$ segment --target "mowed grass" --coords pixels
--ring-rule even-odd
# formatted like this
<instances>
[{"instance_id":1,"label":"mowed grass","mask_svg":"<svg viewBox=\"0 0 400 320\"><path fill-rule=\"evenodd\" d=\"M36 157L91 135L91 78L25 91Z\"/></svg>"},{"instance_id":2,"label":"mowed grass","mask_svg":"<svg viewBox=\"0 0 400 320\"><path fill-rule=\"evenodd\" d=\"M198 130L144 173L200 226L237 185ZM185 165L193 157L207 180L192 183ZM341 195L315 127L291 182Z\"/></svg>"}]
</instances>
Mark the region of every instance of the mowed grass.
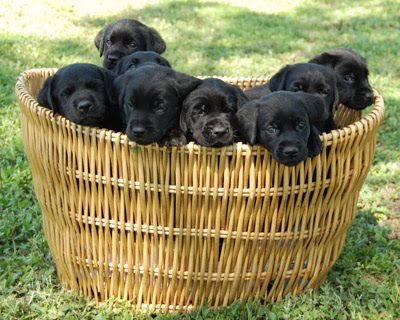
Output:
<instances>
[{"instance_id":1,"label":"mowed grass","mask_svg":"<svg viewBox=\"0 0 400 320\"><path fill-rule=\"evenodd\" d=\"M333 1L277 1L195 1L67 1L63 3L46 0L38 1L15 0L3 2L0 17L0 199L0 318L7 319L182 319L399 319L400 315L400 130L400 15L400 4L397 0ZM53 261L42 231L40 209L35 198L31 174L21 139L18 107L15 101L14 86L16 77L24 70L40 67L61 67L72 62L88 62L101 65L101 60L94 46L94 37L104 24L123 17L136 18L159 31L167 43L167 50L164 55L176 70L195 75L259 76L270 75L286 64L306 61L317 53L332 47L351 47L367 58L370 71L370 82L383 95L386 105L385 119L379 131L377 152L368 177L360 195L356 217L349 231L343 251L326 280L318 291L307 291L296 297L289 296L277 303L259 300L242 303L238 302L225 309L211 310L205 307L187 315L150 315L143 313L133 313L128 302L111 300L108 304L97 307L90 301L76 293L66 291L58 282Z\"/></svg>"}]
</instances>

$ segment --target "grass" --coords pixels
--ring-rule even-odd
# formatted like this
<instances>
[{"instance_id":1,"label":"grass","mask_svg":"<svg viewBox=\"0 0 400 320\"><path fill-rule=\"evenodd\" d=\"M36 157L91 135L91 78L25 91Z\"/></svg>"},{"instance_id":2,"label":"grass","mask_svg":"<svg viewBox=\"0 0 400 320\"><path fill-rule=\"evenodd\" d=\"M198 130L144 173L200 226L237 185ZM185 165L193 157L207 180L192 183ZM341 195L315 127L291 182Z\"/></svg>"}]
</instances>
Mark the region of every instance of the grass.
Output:
<instances>
[{"instance_id":1,"label":"grass","mask_svg":"<svg viewBox=\"0 0 400 320\"><path fill-rule=\"evenodd\" d=\"M132 319L244 319L400 319L400 148L400 92L400 44L398 40L400 27L400 4L397 0L333 1L324 0L262 1L202 1L198 0L178 1L85 1L68 1L63 4L47 0L16 0L3 3L0 18L0 179L0 319ZM24 70L39 67L58 67L75 62L102 63L93 43L94 36L105 23L123 17L134 17L157 29L163 36L168 46L165 56L177 70L195 75L262 76L271 74L287 63L303 62L322 50L334 47L351 47L367 58L370 71L370 81L383 95L386 105L385 120L379 132L377 152L367 180L361 192L355 220L349 231L341 256L318 291L307 291L296 297L289 296L277 303L257 300L243 304L238 302L225 309L211 310L205 307L187 315L151 315L132 312L128 302L111 300L108 304L98 307L78 294L66 291L58 282L54 265L41 228L41 212L35 198L31 175L20 136L19 111L15 101L14 86L16 77Z\"/></svg>"}]
</instances>

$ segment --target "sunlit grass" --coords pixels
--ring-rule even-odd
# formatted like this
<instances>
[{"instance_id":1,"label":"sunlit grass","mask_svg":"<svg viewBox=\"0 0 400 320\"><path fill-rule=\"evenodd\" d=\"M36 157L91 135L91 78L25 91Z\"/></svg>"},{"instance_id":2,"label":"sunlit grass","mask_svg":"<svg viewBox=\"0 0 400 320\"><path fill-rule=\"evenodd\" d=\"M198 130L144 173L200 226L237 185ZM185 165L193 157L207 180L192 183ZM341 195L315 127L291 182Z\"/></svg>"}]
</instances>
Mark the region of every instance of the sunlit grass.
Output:
<instances>
[{"instance_id":1,"label":"sunlit grass","mask_svg":"<svg viewBox=\"0 0 400 320\"><path fill-rule=\"evenodd\" d=\"M40 67L59 67L74 62L102 63L92 40L105 23L124 17L136 18L157 29L168 43L165 56L177 70L195 75L269 76L286 64L306 61L320 51L334 47L352 47L367 58L370 70L370 82L383 95L386 105L385 119L379 131L376 156L359 198L357 215L349 232L342 254L319 291L308 291L297 297L287 297L277 304L256 301L245 304L236 303L228 309L212 311L205 307L186 317L192 319L397 319L400 315L399 238L389 239L387 230L379 225L379 221L399 219L400 177L400 65L399 20L400 4L397 0L337 1L322 0L254 1L223 0L151 1L94 1L13 0L1 2L0 20L0 194L0 319L130 319L133 315L128 302L111 301L112 307L105 305L98 307L75 293L67 291L59 284L52 259L41 228L41 212L34 194L29 166L23 148L19 126L19 111L15 101L14 86L16 77L24 70ZM157 315L157 319L181 319L178 315ZM149 314L135 314L135 319L151 319Z\"/></svg>"}]
</instances>

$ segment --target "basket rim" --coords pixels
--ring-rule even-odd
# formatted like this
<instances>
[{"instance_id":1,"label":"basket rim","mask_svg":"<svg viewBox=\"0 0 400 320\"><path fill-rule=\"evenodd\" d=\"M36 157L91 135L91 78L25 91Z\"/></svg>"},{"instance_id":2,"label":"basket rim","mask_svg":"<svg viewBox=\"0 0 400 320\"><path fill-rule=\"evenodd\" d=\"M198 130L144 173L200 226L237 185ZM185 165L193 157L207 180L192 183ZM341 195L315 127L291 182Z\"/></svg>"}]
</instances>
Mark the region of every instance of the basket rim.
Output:
<instances>
[{"instance_id":1,"label":"basket rim","mask_svg":"<svg viewBox=\"0 0 400 320\"><path fill-rule=\"evenodd\" d=\"M76 124L59 114L53 115L51 110L40 105L37 101L26 89L25 82L37 76L53 75L59 68L34 68L22 71L16 80L15 89L16 95L19 100L26 100L25 106L36 112L38 116L47 117L55 121L59 125L62 123L74 130L79 131L89 131L89 136L103 137L107 137L113 142L119 141L121 145L127 142L130 147L144 146L130 140L124 132L116 132L112 130L104 128L85 126ZM320 138L324 146L328 146L332 144L333 140L337 140L340 137L344 137L352 132L366 131L360 128L369 127L368 122L374 123L373 128L378 127L383 119L385 109L383 96L373 87L375 101L371 110L359 120L352 123L342 128L336 129L328 133L324 133L320 134ZM260 148L266 149L262 146L257 144L252 146L242 142L236 142L232 144L218 148L206 147L197 144L192 141L180 147L174 146L173 147L159 146L156 142L145 146L146 148L161 149L166 148L170 149L175 148L188 152L200 152L200 150L207 150L207 153L217 150L223 150L229 153L240 150L244 152L251 150L252 154ZM270 76L243 76L237 77L213 75L211 76L195 76L201 79L208 78L217 78L229 83L252 82L262 82L268 80Z\"/></svg>"}]
</instances>

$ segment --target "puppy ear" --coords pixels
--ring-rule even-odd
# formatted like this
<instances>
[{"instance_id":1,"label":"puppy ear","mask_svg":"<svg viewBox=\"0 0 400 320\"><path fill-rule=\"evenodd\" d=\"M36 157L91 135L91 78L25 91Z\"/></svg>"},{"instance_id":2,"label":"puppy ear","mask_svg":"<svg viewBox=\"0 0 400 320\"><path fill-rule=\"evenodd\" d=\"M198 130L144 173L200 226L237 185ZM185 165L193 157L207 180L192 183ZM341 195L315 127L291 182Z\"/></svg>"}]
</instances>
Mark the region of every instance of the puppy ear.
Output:
<instances>
[{"instance_id":1,"label":"puppy ear","mask_svg":"<svg viewBox=\"0 0 400 320\"><path fill-rule=\"evenodd\" d=\"M308 153L308 157L313 157L321 153L323 146L320 138L318 129L313 125L310 125L310 132L307 144Z\"/></svg>"},{"instance_id":2,"label":"puppy ear","mask_svg":"<svg viewBox=\"0 0 400 320\"><path fill-rule=\"evenodd\" d=\"M176 88L179 97L184 98L199 85L202 83L202 80L186 74L178 72L175 72Z\"/></svg>"},{"instance_id":3,"label":"puppy ear","mask_svg":"<svg viewBox=\"0 0 400 320\"><path fill-rule=\"evenodd\" d=\"M258 106L256 102L250 101L241 107L236 114L236 120L239 133L240 137L248 144L252 145L256 144L257 130Z\"/></svg>"},{"instance_id":4,"label":"puppy ear","mask_svg":"<svg viewBox=\"0 0 400 320\"><path fill-rule=\"evenodd\" d=\"M285 90L286 84L286 79L287 75L292 67L292 65L287 65L281 69L274 75L272 77L268 83L268 86L271 91L272 92L281 90Z\"/></svg>"},{"instance_id":5,"label":"puppy ear","mask_svg":"<svg viewBox=\"0 0 400 320\"><path fill-rule=\"evenodd\" d=\"M105 26L99 31L94 40L96 48L97 48L100 53L100 57L102 57L104 51L105 41L106 34L108 33L108 30L110 26L110 24L109 24Z\"/></svg>"},{"instance_id":6,"label":"puppy ear","mask_svg":"<svg viewBox=\"0 0 400 320\"><path fill-rule=\"evenodd\" d=\"M116 90L114 85L114 81L117 77L115 73L108 70L102 67L104 86L105 84L106 94L107 98L111 106L117 106L118 104L118 100Z\"/></svg>"},{"instance_id":7,"label":"puppy ear","mask_svg":"<svg viewBox=\"0 0 400 320\"><path fill-rule=\"evenodd\" d=\"M43 106L50 108L53 110L53 115L54 115L59 111L58 108L57 104L52 94L52 85L55 76L51 76L46 79L42 88L38 94L37 99L38 103Z\"/></svg>"},{"instance_id":8,"label":"puppy ear","mask_svg":"<svg viewBox=\"0 0 400 320\"><path fill-rule=\"evenodd\" d=\"M299 92L295 93L300 96L300 97L303 103L303 105L309 117L310 121L311 124L322 121L324 121L328 118L329 114L329 106L326 106L324 99L321 96L307 93Z\"/></svg>"},{"instance_id":9,"label":"puppy ear","mask_svg":"<svg viewBox=\"0 0 400 320\"><path fill-rule=\"evenodd\" d=\"M337 55L326 52L324 52L320 54L309 60L309 63L314 63L327 66L332 66L330 67L334 68L336 64L340 61L340 57Z\"/></svg>"},{"instance_id":10,"label":"puppy ear","mask_svg":"<svg viewBox=\"0 0 400 320\"><path fill-rule=\"evenodd\" d=\"M164 52L166 49L166 44L159 33L154 29L144 25L140 27L140 29L143 35L146 40L146 50L148 51L152 51L156 52L160 54Z\"/></svg>"},{"instance_id":11,"label":"puppy ear","mask_svg":"<svg viewBox=\"0 0 400 320\"><path fill-rule=\"evenodd\" d=\"M335 72L334 81L333 89L334 93L334 100L332 108L333 110L337 110L339 106L340 102L339 91L337 86L337 82L338 82L336 73Z\"/></svg>"},{"instance_id":12,"label":"puppy ear","mask_svg":"<svg viewBox=\"0 0 400 320\"><path fill-rule=\"evenodd\" d=\"M236 105L238 109L247 102L249 101L249 99L239 87L233 86L233 89L236 100Z\"/></svg>"},{"instance_id":13,"label":"puppy ear","mask_svg":"<svg viewBox=\"0 0 400 320\"><path fill-rule=\"evenodd\" d=\"M186 110L189 108L185 107L188 100L186 98L184 102L183 103L183 107L180 116L180 129L186 134L188 130L187 121L186 117L187 113Z\"/></svg>"},{"instance_id":14,"label":"puppy ear","mask_svg":"<svg viewBox=\"0 0 400 320\"><path fill-rule=\"evenodd\" d=\"M123 110L124 108L124 102L125 88L127 81L128 75L124 74L121 75L116 77L113 81L113 86L115 91L115 95L117 98L120 109Z\"/></svg>"}]
</instances>

